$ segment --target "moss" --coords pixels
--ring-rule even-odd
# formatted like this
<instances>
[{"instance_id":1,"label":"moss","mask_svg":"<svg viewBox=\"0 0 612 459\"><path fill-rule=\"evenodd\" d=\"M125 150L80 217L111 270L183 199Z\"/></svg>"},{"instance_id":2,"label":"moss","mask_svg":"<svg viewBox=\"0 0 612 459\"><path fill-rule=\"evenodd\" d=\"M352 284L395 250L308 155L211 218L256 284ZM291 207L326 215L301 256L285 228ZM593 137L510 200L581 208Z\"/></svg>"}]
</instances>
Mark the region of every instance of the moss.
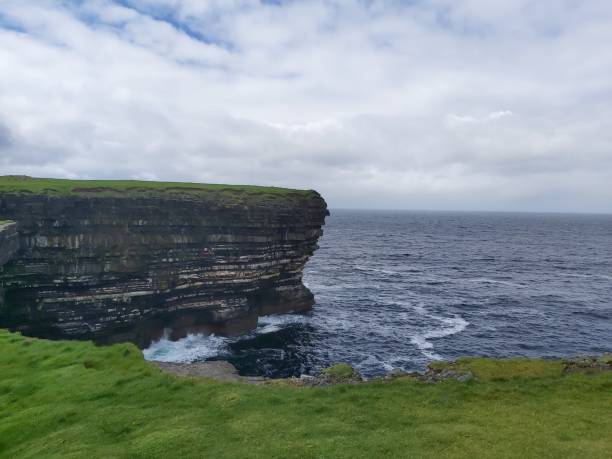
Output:
<instances>
[{"instance_id":1,"label":"moss","mask_svg":"<svg viewBox=\"0 0 612 459\"><path fill-rule=\"evenodd\" d=\"M346 363L340 363L323 370L322 375L326 377L335 382L348 381L359 377L359 375L355 369L350 365Z\"/></svg>"},{"instance_id":2,"label":"moss","mask_svg":"<svg viewBox=\"0 0 612 459\"><path fill-rule=\"evenodd\" d=\"M475 358L466 358L459 359L455 362L433 362L428 366L435 370L441 371L445 369L452 370L460 374L470 372L480 381L484 381L505 380L517 378L538 378L555 377L563 374L563 363L559 360L529 359L523 358L501 359Z\"/></svg>"},{"instance_id":3,"label":"moss","mask_svg":"<svg viewBox=\"0 0 612 459\"><path fill-rule=\"evenodd\" d=\"M85 196L146 197L209 197L236 200L252 197L275 199L297 197L319 197L318 193L311 190L300 190L276 187L245 185L210 184L179 182L166 182L127 180L77 180L42 178L35 178L19 176L0 176L0 193L24 193L40 195L60 196L71 195Z\"/></svg>"},{"instance_id":4,"label":"moss","mask_svg":"<svg viewBox=\"0 0 612 459\"><path fill-rule=\"evenodd\" d=\"M601 364L608 365L612 365L612 354L605 354L598 359Z\"/></svg>"}]
</instances>

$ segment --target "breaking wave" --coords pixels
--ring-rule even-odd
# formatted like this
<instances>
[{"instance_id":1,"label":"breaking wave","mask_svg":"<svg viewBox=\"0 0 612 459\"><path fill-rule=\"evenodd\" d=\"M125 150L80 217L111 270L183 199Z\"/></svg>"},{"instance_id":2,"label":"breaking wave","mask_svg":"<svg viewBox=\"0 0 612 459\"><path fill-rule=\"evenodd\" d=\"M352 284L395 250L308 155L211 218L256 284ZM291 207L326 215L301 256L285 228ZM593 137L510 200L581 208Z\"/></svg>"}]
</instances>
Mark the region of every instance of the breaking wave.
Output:
<instances>
[{"instance_id":1,"label":"breaking wave","mask_svg":"<svg viewBox=\"0 0 612 459\"><path fill-rule=\"evenodd\" d=\"M225 337L214 335L190 334L184 338L175 341L169 340L170 330L165 330L163 337L157 341L153 342L149 347L142 351L146 360L180 363L188 363L226 356L231 352L229 346L239 341L251 339L255 336L277 332L283 328L292 324L301 324L307 322L308 318L304 316L292 314L282 314L284 315L264 316L259 318L257 327L253 332L237 337Z\"/></svg>"},{"instance_id":2,"label":"breaking wave","mask_svg":"<svg viewBox=\"0 0 612 459\"><path fill-rule=\"evenodd\" d=\"M147 359L180 362L220 358L231 361L242 374L282 377L316 373L325 367L341 362L350 363L366 376L380 375L394 368L421 370L433 359L452 359L467 355L547 357L611 352L612 323L610 319L612 267L612 216L370 211L334 210L327 220L320 247L305 267L304 281L314 294L317 303L308 315L261 316L256 331L237 338L191 335L176 342L168 340L167 335L144 351Z\"/></svg>"}]
</instances>

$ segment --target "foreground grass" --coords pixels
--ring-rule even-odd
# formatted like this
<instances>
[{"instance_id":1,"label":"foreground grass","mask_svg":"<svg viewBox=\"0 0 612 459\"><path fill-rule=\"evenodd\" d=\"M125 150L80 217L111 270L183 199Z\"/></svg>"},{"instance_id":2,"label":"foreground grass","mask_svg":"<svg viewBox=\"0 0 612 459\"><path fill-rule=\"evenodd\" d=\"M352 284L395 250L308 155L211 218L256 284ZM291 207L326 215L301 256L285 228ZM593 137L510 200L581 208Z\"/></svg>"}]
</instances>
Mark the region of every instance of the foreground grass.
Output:
<instances>
[{"instance_id":1,"label":"foreground grass","mask_svg":"<svg viewBox=\"0 0 612 459\"><path fill-rule=\"evenodd\" d=\"M503 362L478 359L466 361L483 381L462 383L455 381L427 384L406 379L392 382L315 388L298 388L279 385L255 386L176 378L159 372L143 360L140 352L130 344L98 348L89 343L35 340L0 330L0 457L62 458L135 457L204 457L223 458L260 457L297 458L310 457L349 458L372 457L552 457L609 458L612 451L612 373L562 375L546 362L522 360ZM520 368L516 375L510 370Z\"/></svg>"},{"instance_id":2,"label":"foreground grass","mask_svg":"<svg viewBox=\"0 0 612 459\"><path fill-rule=\"evenodd\" d=\"M264 195L278 198L294 196L307 196L315 193L310 190L298 190L286 188L244 185L208 184L180 182L166 182L127 180L76 180L26 177L14 176L0 176L0 193L24 193L58 195L117 196L117 197L185 195L193 197L204 196L233 195L237 194L255 196L260 196Z\"/></svg>"}]
</instances>

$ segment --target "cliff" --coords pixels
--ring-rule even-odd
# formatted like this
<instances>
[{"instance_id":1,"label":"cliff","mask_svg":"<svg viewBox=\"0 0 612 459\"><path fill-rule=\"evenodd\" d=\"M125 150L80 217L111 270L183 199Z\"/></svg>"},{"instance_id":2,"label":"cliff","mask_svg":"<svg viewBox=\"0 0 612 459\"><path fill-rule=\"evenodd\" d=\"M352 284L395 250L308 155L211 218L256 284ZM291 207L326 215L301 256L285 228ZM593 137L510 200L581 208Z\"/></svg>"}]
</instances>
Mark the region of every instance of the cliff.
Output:
<instances>
[{"instance_id":1,"label":"cliff","mask_svg":"<svg viewBox=\"0 0 612 459\"><path fill-rule=\"evenodd\" d=\"M327 211L325 202L317 192L261 187L125 181L79 181L0 177L0 218L16 221L20 247L0 272L0 284L4 290L4 301L0 311L0 326L42 336L85 337L106 340L131 340L145 345L165 328L171 328L174 338L196 331L232 334L255 328L258 315L305 310L313 305L313 295L302 285L302 268L316 248Z\"/></svg>"},{"instance_id":2,"label":"cliff","mask_svg":"<svg viewBox=\"0 0 612 459\"><path fill-rule=\"evenodd\" d=\"M2 266L8 262L15 254L18 250L19 244L16 225L13 221L0 220L0 271L2 270ZM0 296L0 302L1 300L1 294Z\"/></svg>"}]
</instances>

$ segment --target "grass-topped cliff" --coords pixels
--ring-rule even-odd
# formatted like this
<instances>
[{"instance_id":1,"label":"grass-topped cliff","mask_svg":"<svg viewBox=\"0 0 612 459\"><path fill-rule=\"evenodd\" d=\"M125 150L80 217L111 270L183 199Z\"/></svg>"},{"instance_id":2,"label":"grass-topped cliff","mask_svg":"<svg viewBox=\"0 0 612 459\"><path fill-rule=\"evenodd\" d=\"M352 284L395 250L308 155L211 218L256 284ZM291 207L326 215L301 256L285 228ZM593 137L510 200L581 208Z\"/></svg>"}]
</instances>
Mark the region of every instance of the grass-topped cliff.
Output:
<instances>
[{"instance_id":1,"label":"grass-topped cliff","mask_svg":"<svg viewBox=\"0 0 612 459\"><path fill-rule=\"evenodd\" d=\"M432 384L406 379L384 382L316 388L299 388L281 385L257 386L178 378L164 374L145 362L137 348L129 344L98 348L87 342L55 342L33 339L0 330L0 457L62 458L135 457L293 458L432 457L608 458L612 449L612 372L563 374L560 361L471 359L461 363L479 379L466 382L450 380Z\"/></svg>"},{"instance_id":2,"label":"grass-topped cliff","mask_svg":"<svg viewBox=\"0 0 612 459\"><path fill-rule=\"evenodd\" d=\"M160 331L141 333L135 329L138 322L163 319L154 328L169 327L179 333L214 326L219 333L239 333L255 328L257 314L306 310L314 304L313 294L301 283L304 264L314 252L328 213L326 203L317 192L269 187L128 181L82 181L5 176L0 178L0 218L17 222L10 235L14 256L0 256L0 263L5 259L0 285L5 291L5 307L0 310L0 327L22 330L34 336L106 338L118 332L143 345Z\"/></svg>"},{"instance_id":3,"label":"grass-topped cliff","mask_svg":"<svg viewBox=\"0 0 612 459\"><path fill-rule=\"evenodd\" d=\"M274 187L247 185L210 184L179 182L167 182L128 180L78 180L43 178L35 178L24 176L0 176L0 193L25 193L41 195L62 196L76 195L81 196L144 197L174 197L183 196L193 198L203 197L228 198L243 196L254 198L283 198L320 196L316 192L309 190L302 190Z\"/></svg>"}]
</instances>

